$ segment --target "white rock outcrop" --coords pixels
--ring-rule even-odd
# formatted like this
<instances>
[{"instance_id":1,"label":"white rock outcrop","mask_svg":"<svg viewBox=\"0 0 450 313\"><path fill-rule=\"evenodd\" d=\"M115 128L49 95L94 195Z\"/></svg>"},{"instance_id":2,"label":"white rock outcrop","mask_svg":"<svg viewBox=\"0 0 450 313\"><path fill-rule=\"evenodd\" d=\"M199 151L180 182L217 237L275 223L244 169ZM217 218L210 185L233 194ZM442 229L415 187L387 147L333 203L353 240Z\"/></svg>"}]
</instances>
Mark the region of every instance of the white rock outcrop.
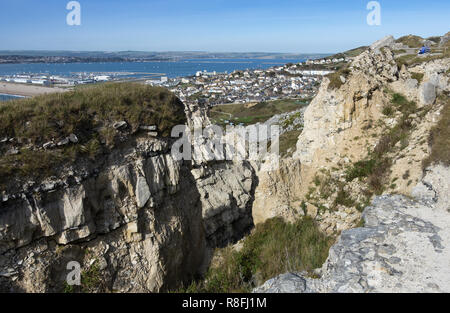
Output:
<instances>
[{"instance_id":1,"label":"white rock outcrop","mask_svg":"<svg viewBox=\"0 0 450 313\"><path fill-rule=\"evenodd\" d=\"M430 169L422 182L418 185L416 194L422 197L413 200L397 195L389 195L377 197L370 207L366 208L363 215L365 222L365 227L344 231L335 245L331 248L328 260L316 273L321 276L318 280L310 278L304 273L288 273L277 277L268 281L253 292L289 292L293 293L312 292L328 293L333 292L450 292L450 228L450 215L448 204L450 169L439 166Z\"/></svg>"}]
</instances>

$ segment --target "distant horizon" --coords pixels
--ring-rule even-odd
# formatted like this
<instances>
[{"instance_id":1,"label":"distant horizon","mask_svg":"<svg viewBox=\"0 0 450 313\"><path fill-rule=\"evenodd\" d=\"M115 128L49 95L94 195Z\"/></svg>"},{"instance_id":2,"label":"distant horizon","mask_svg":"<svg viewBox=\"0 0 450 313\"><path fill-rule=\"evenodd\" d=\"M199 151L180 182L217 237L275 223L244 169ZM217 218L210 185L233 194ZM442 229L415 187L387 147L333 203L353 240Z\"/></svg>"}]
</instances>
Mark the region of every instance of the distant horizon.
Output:
<instances>
[{"instance_id":1,"label":"distant horizon","mask_svg":"<svg viewBox=\"0 0 450 313\"><path fill-rule=\"evenodd\" d=\"M292 52L260 51L216 51L210 50L212 51L202 50L76 50L54 49L2 49L0 52L9 51L31 51L54 52L113 52L134 52L157 53L230 53L228 54L237 53L241 54L244 53L253 53L276 54L314 54L318 53L321 54L332 53L336 52L305 52L307 53L299 52Z\"/></svg>"},{"instance_id":2,"label":"distant horizon","mask_svg":"<svg viewBox=\"0 0 450 313\"><path fill-rule=\"evenodd\" d=\"M326 52L285 52L263 51L217 51L195 50L160 50L162 51L154 50L75 50L53 49L1 49L0 53L5 52L69 52L96 53L94 52L115 53L135 52L144 53L199 53L212 54L216 53L229 54L271 54L294 55L300 55L323 54L333 54L338 53L344 51Z\"/></svg>"}]
</instances>

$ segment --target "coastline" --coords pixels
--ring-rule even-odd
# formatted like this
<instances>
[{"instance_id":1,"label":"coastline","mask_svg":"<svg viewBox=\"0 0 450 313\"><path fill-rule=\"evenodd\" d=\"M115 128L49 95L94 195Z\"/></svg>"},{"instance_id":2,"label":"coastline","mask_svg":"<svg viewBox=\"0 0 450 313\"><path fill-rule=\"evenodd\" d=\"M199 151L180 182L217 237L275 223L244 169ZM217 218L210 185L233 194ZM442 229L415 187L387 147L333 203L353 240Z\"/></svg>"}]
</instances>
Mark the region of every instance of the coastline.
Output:
<instances>
[{"instance_id":1,"label":"coastline","mask_svg":"<svg viewBox=\"0 0 450 313\"><path fill-rule=\"evenodd\" d=\"M22 97L31 97L44 94L54 93L61 92L65 92L69 90L57 87L47 87L21 84L2 82L0 82L0 94Z\"/></svg>"},{"instance_id":2,"label":"coastline","mask_svg":"<svg viewBox=\"0 0 450 313\"><path fill-rule=\"evenodd\" d=\"M25 96L13 94L0 93L0 96L8 96L20 98L25 98Z\"/></svg>"}]
</instances>

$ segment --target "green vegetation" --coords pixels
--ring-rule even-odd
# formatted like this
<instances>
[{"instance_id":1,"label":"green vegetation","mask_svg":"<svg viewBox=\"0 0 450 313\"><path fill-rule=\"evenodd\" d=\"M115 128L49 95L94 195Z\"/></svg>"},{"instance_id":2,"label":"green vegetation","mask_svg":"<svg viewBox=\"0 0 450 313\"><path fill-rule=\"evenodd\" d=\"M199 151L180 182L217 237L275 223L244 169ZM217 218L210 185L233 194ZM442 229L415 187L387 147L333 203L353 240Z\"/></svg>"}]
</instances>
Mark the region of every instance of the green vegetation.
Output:
<instances>
[{"instance_id":1,"label":"green vegetation","mask_svg":"<svg viewBox=\"0 0 450 313\"><path fill-rule=\"evenodd\" d=\"M14 138L14 144L3 143L0 147L0 186L18 177L40 178L58 174L58 166L85 157L93 159L99 154L115 146L117 131L113 128L113 124L118 121L127 121L130 132L136 132L140 125L156 125L161 135L165 136L169 135L172 127L178 124L185 124L186 120L183 105L179 99L165 89L136 84L126 83L120 84L112 83L78 89L71 92L45 95L28 99L10 101L0 104L0 138ZM78 144L59 147L51 150L37 150L36 147L41 147L44 143L52 141L57 142L69 136L74 133L78 139ZM21 153L14 155L6 155L6 151L13 146L19 149Z\"/></svg>"},{"instance_id":2,"label":"green vegetation","mask_svg":"<svg viewBox=\"0 0 450 313\"><path fill-rule=\"evenodd\" d=\"M301 112L298 112L291 115L287 118L285 119L281 125L283 129L285 129L289 127L293 124L296 119L301 118L302 114ZM302 128L302 125L297 125L297 129Z\"/></svg>"},{"instance_id":3,"label":"green vegetation","mask_svg":"<svg viewBox=\"0 0 450 313\"><path fill-rule=\"evenodd\" d=\"M336 54L329 57L326 58L328 59L339 58L343 58L348 57L353 58L359 55L368 49L368 46L362 46L357 48L356 48L346 51L345 52Z\"/></svg>"},{"instance_id":4,"label":"green vegetation","mask_svg":"<svg viewBox=\"0 0 450 313\"><path fill-rule=\"evenodd\" d=\"M401 37L395 41L398 43L401 43L411 48L418 48L422 47L423 42L423 38L413 35L409 35Z\"/></svg>"},{"instance_id":5,"label":"green vegetation","mask_svg":"<svg viewBox=\"0 0 450 313\"><path fill-rule=\"evenodd\" d=\"M179 292L209 292L213 293L248 292L258 284L277 275L290 271L310 271L321 266L328 256L329 249L333 243L333 239L320 232L315 221L311 218L305 217L292 224L284 222L281 218L275 218L257 226L251 235L244 239L243 248L238 252L229 247L215 251L219 261L212 265L204 279L192 283L186 288L181 288Z\"/></svg>"},{"instance_id":6,"label":"green vegetation","mask_svg":"<svg viewBox=\"0 0 450 313\"><path fill-rule=\"evenodd\" d=\"M434 37L430 37L426 39L429 40L437 44L439 44L441 39L441 37L439 36L432 36Z\"/></svg>"},{"instance_id":7,"label":"green vegetation","mask_svg":"<svg viewBox=\"0 0 450 313\"><path fill-rule=\"evenodd\" d=\"M95 261L87 270L82 272L81 275L81 286L82 292L89 293L99 290L101 283L100 267L99 266L98 261Z\"/></svg>"},{"instance_id":8,"label":"green vegetation","mask_svg":"<svg viewBox=\"0 0 450 313\"><path fill-rule=\"evenodd\" d=\"M73 285L68 285L67 282L64 282L64 286L63 293L91 293L95 292L103 288L102 278L98 261L95 261L88 269L81 272L81 286Z\"/></svg>"},{"instance_id":9,"label":"green vegetation","mask_svg":"<svg viewBox=\"0 0 450 313\"><path fill-rule=\"evenodd\" d=\"M295 148L299 137L302 131L303 130L292 130L294 131L287 132L281 135L280 134L279 143L279 150L280 156L285 156L288 154L288 150L292 148Z\"/></svg>"},{"instance_id":10,"label":"green vegetation","mask_svg":"<svg viewBox=\"0 0 450 313\"><path fill-rule=\"evenodd\" d=\"M426 169L429 165L441 163L447 166L450 166L450 101L449 94L445 94L437 99L437 104L444 104L441 113L441 117L437 125L433 127L430 133L429 140L429 144L431 147L431 153L429 157L423 162L423 168Z\"/></svg>"},{"instance_id":11,"label":"green vegetation","mask_svg":"<svg viewBox=\"0 0 450 313\"><path fill-rule=\"evenodd\" d=\"M446 58L450 57L450 49L446 48L448 49L440 50L434 50L433 48L431 52L435 54L434 55L428 54L421 56L419 56L415 54L410 54L399 57L395 59L398 67L400 68L404 65L408 67L409 67L417 65L439 59Z\"/></svg>"},{"instance_id":12,"label":"green vegetation","mask_svg":"<svg viewBox=\"0 0 450 313\"><path fill-rule=\"evenodd\" d=\"M265 122L273 116L279 114L297 110L309 104L310 100L282 99L284 100L279 100L267 102L261 102L251 106L247 104L234 104L217 106L211 109L210 115L212 123L218 125L223 126L227 126L226 120L235 124L241 124L248 125Z\"/></svg>"},{"instance_id":13,"label":"green vegetation","mask_svg":"<svg viewBox=\"0 0 450 313\"><path fill-rule=\"evenodd\" d=\"M347 79L349 74L350 74L350 70L349 70L348 66L346 66L333 73L331 73L326 76L330 81L330 83L328 87L330 89L338 89L344 84L341 79L341 75L342 76L346 79Z\"/></svg>"},{"instance_id":14,"label":"green vegetation","mask_svg":"<svg viewBox=\"0 0 450 313\"><path fill-rule=\"evenodd\" d=\"M346 207L354 207L356 204L356 202L350 195L343 187L341 187L338 192L334 203L334 207L336 207L338 205L342 205Z\"/></svg>"},{"instance_id":15,"label":"green vegetation","mask_svg":"<svg viewBox=\"0 0 450 313\"><path fill-rule=\"evenodd\" d=\"M392 105L387 105L385 106L384 106L382 111L383 115L388 116L392 116L395 112L395 110Z\"/></svg>"},{"instance_id":16,"label":"green vegetation","mask_svg":"<svg viewBox=\"0 0 450 313\"><path fill-rule=\"evenodd\" d=\"M376 164L376 160L371 159L369 160L364 160L357 162L351 167L346 169L346 180L349 182L353 181L354 179L364 177L368 177L373 171Z\"/></svg>"},{"instance_id":17,"label":"green vegetation","mask_svg":"<svg viewBox=\"0 0 450 313\"><path fill-rule=\"evenodd\" d=\"M415 72L411 74L411 77L412 79L416 79L420 85L421 81L422 82L424 75L423 73L415 73Z\"/></svg>"}]
</instances>

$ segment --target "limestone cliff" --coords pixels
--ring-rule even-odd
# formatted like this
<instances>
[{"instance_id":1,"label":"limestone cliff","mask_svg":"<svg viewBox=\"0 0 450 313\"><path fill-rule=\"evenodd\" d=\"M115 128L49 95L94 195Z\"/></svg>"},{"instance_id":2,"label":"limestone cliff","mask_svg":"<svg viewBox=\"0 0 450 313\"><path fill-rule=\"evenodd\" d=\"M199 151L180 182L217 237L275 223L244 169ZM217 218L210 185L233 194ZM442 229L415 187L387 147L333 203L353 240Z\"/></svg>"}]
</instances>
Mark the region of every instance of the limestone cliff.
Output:
<instances>
[{"instance_id":1,"label":"limestone cliff","mask_svg":"<svg viewBox=\"0 0 450 313\"><path fill-rule=\"evenodd\" d=\"M0 290L6 292L16 291L31 292L57 292L66 289L67 264L72 261L80 262L82 269L83 291L144 292L156 292L170 289L199 273L207 260L209 250L241 238L253 225L251 214L255 180L253 169L245 162L227 162L194 164L190 162L176 161L170 153L172 140L142 134L128 136L124 142L101 160L101 165L89 172L63 171L60 177L43 181L39 187L29 188L2 197L0 204ZM202 112L194 108L185 108L189 123L203 120Z\"/></svg>"},{"instance_id":2,"label":"limestone cliff","mask_svg":"<svg viewBox=\"0 0 450 313\"><path fill-rule=\"evenodd\" d=\"M337 241L330 251L328 259L323 267L314 271L313 279L311 273L287 273L272 279L253 291L258 292L444 292L450 291L448 264L450 242L448 228L450 222L448 158L424 169L424 162L431 154L430 134L444 115L448 115L450 86L449 81L450 58L443 48L431 56L408 55L410 63L404 65L404 59L393 52L399 45L389 36L377 42L358 56L344 69L324 80L318 94L307 109L304 116L305 126L297 144L297 150L291 160L284 160L285 164L294 163L299 170L289 171L288 185L283 178L274 183L275 172L260 176L256 194L263 197L256 200L253 214L259 223L273 216L282 216L289 220L304 214L314 217L326 233L337 236ZM283 189L284 184L290 196L283 197L273 191ZM263 202L278 203L275 210L263 207ZM448 152L448 146L439 149Z\"/></svg>"},{"instance_id":3,"label":"limestone cliff","mask_svg":"<svg viewBox=\"0 0 450 313\"><path fill-rule=\"evenodd\" d=\"M256 190L257 197L253 210L254 220L258 223L275 216L282 216L289 221L302 214L310 215L319 221L323 230L330 234L334 234L358 224L361 209L369 203L375 192L367 180L357 179L350 181L346 178L349 169L359 162L371 158L370 153L381 148L385 135L402 126L402 121L408 121L408 131L400 141L386 153L390 165L383 166L388 170L378 185L383 185L377 193L398 193L410 195L412 189L422 178L422 162L429 154L428 136L432 127L436 125L450 89L448 71L450 67L450 59L445 57L428 60L419 60L417 65L407 67L400 64L392 49L396 45L391 37L381 40L355 58L347 67L324 79L317 95L305 111L303 131L297 142L297 149L292 158L282 160L280 170L266 173L258 173L259 184ZM400 111L387 114L386 108L392 107L392 96L404 97L417 107L413 113ZM286 168L293 170L283 171L283 163Z\"/></svg>"},{"instance_id":4,"label":"limestone cliff","mask_svg":"<svg viewBox=\"0 0 450 313\"><path fill-rule=\"evenodd\" d=\"M413 191L415 201L400 195L385 195L376 198L363 214L365 226L345 231L341 234L339 241L331 248L327 262L315 272L319 279L312 279L305 273L288 273L267 281L264 285L254 291L257 292L285 292L289 293L332 292L450 292L450 272L448 266L450 254L450 235L448 226L450 222L450 211L448 195L450 191L450 169L438 165L429 170L423 180Z\"/></svg>"}]
</instances>

